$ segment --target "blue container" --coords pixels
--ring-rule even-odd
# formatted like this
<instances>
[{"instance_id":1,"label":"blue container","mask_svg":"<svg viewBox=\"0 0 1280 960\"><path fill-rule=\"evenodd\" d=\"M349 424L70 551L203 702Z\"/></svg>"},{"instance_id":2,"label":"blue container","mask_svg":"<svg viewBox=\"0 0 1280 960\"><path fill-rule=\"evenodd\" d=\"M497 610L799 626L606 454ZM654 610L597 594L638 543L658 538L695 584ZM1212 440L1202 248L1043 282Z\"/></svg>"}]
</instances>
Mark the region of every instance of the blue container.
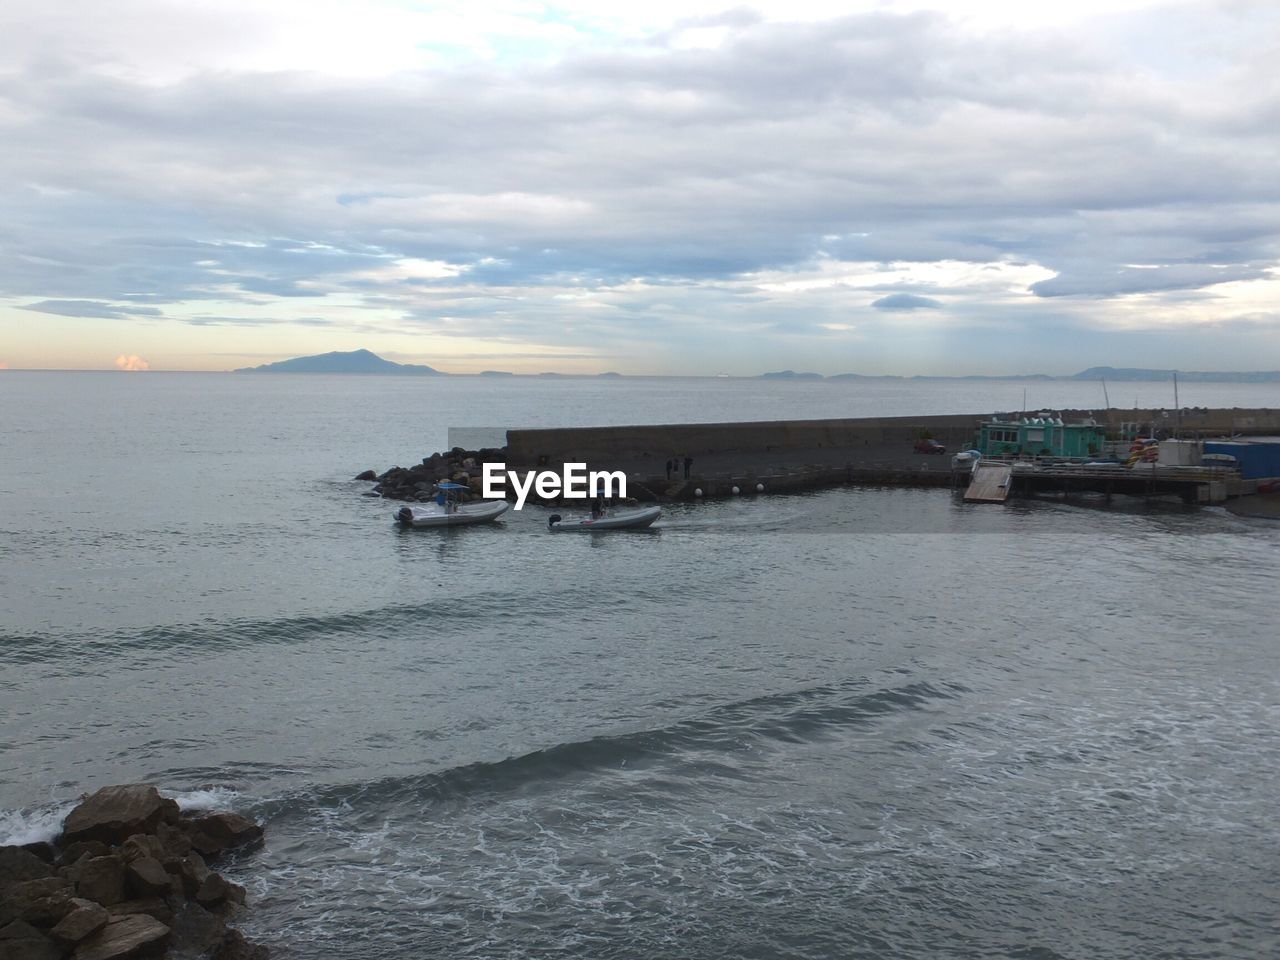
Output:
<instances>
[{"instance_id":1,"label":"blue container","mask_svg":"<svg viewBox=\"0 0 1280 960\"><path fill-rule=\"evenodd\" d=\"M1252 479L1280 477L1280 443L1271 442L1223 441L1204 441L1204 453L1226 454L1236 458L1243 479Z\"/></svg>"}]
</instances>

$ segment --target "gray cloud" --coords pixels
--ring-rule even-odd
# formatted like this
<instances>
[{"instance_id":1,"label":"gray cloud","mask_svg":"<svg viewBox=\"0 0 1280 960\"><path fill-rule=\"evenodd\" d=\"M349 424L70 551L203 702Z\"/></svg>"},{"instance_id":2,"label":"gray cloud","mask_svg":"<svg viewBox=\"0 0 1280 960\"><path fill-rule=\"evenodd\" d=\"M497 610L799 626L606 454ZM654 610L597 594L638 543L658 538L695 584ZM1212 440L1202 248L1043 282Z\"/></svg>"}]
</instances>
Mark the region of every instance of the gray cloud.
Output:
<instances>
[{"instance_id":1,"label":"gray cloud","mask_svg":"<svg viewBox=\"0 0 1280 960\"><path fill-rule=\"evenodd\" d=\"M1227 265L1187 264L1163 265L1139 268L1128 267L1116 268L1106 264L1075 265L1053 278L1032 284L1030 289L1039 297L1085 296L1090 297L1111 297L1127 294L1177 290L1198 290L1233 281L1259 279L1268 276L1268 269L1247 264Z\"/></svg>"},{"instance_id":2,"label":"gray cloud","mask_svg":"<svg viewBox=\"0 0 1280 960\"><path fill-rule=\"evenodd\" d=\"M1191 86L1070 33L972 36L937 14L851 16L812 24L771 23L741 11L702 22L729 28L728 40L716 50L676 50L662 34L640 47L589 52L545 65L467 65L370 81L294 73L201 72L169 84L138 83L70 57L53 31L0 78L7 147L0 155L0 297L34 298L77 316L160 316L160 306L209 300L256 303L348 300L397 312L405 330L577 347L586 342L671 342L701 349L726 335L748 338L765 354L787 335L819 336L822 323L856 323L873 337L877 313L935 309L941 302L902 290L851 308L848 293L787 298L743 288L744 274L814 265L824 258L872 263L1025 261L1058 272L1030 287L1039 301L1209 290L1227 280L1259 279L1280 259L1280 194L1271 162L1279 150L1264 40ZM946 315L1035 326L1049 316L984 301L966 315L966 289L950 286ZM383 276L389 263L412 258L456 265L459 276ZM266 323L215 316L188 323ZM619 292L634 277L645 285Z\"/></svg>"},{"instance_id":3,"label":"gray cloud","mask_svg":"<svg viewBox=\"0 0 1280 960\"><path fill-rule=\"evenodd\" d=\"M99 301L77 300L45 300L34 303L22 305L22 309L51 314L72 317L114 319L123 319L133 317L159 317L163 315L159 309L148 307L119 306Z\"/></svg>"},{"instance_id":4,"label":"gray cloud","mask_svg":"<svg viewBox=\"0 0 1280 960\"><path fill-rule=\"evenodd\" d=\"M896 293L874 300L870 305L876 309L888 311L913 311L923 309L939 309L942 305L940 301L931 298L905 293Z\"/></svg>"}]
</instances>

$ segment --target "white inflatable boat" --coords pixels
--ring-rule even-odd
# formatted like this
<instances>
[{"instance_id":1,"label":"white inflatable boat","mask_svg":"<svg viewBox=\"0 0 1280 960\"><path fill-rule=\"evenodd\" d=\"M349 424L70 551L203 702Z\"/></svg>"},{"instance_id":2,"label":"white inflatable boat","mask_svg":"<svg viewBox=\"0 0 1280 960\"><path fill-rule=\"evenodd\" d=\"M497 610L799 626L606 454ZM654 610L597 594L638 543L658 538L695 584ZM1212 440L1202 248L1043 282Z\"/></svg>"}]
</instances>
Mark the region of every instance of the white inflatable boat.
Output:
<instances>
[{"instance_id":1,"label":"white inflatable boat","mask_svg":"<svg viewBox=\"0 0 1280 960\"><path fill-rule=\"evenodd\" d=\"M506 500L488 500L464 503L459 501L458 496L469 488L459 484L441 482L438 486L440 493L434 503L404 505L393 516L401 526L415 528L452 527L490 522L495 520L510 507Z\"/></svg>"},{"instance_id":2,"label":"white inflatable boat","mask_svg":"<svg viewBox=\"0 0 1280 960\"><path fill-rule=\"evenodd\" d=\"M661 517L661 506L654 506L626 509L608 512L596 517L571 518L567 520L556 514L551 516L548 521L548 526L551 531L564 531L569 530L586 532L625 529L645 529Z\"/></svg>"}]
</instances>

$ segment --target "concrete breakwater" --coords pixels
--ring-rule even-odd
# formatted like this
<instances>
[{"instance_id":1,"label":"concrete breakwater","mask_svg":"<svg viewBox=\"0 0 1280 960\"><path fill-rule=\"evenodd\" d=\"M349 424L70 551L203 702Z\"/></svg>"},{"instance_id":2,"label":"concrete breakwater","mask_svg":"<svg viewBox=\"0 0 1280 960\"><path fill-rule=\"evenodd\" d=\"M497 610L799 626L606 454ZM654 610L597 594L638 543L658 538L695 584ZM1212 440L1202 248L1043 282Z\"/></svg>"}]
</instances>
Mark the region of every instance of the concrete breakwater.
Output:
<instances>
[{"instance_id":1,"label":"concrete breakwater","mask_svg":"<svg viewBox=\"0 0 1280 960\"><path fill-rule=\"evenodd\" d=\"M55 842L0 847L0 955L7 960L115 960L139 956L207 957L211 960L267 960L267 948L250 943L227 923L245 901L245 890L212 870L209 865L230 852L260 843L264 832L258 824L232 813L182 813L174 800L162 797L153 785L138 784L105 787L84 799L66 818Z\"/></svg>"},{"instance_id":2,"label":"concrete breakwater","mask_svg":"<svg viewBox=\"0 0 1280 960\"><path fill-rule=\"evenodd\" d=\"M940 441L952 452L971 447L977 425L990 415L955 414L951 415L699 424L640 425L508 430L506 448L436 453L411 468L394 467L378 476L369 470L358 478L376 482L371 494L399 500L430 500L440 479L468 484L474 497L480 495L480 476L485 462L504 463L514 470L559 469L566 463L586 463L590 469L620 470L628 476L628 495L643 502L795 491L850 484L890 486L952 486L949 457L914 453L914 442L924 436ZM1144 434L1195 436L1280 434L1280 410L1187 408L1182 410L1055 410L1065 422L1093 418L1114 436L1133 429Z\"/></svg>"},{"instance_id":3,"label":"concrete breakwater","mask_svg":"<svg viewBox=\"0 0 1280 960\"><path fill-rule=\"evenodd\" d=\"M540 462L584 461L591 463L661 462L665 457L703 457L734 453L777 453L843 449L857 459L857 449L891 444L908 444L925 434L957 450L972 444L976 426L990 414L955 414L900 417L857 418L536 429L507 430L507 452L513 466L530 466ZM1091 418L1106 426L1108 432L1119 434L1125 424L1138 424L1152 433L1176 431L1184 436L1280 433L1280 410L1185 408L1179 411L1148 409L1069 410L1053 411L1066 422Z\"/></svg>"},{"instance_id":4,"label":"concrete breakwater","mask_svg":"<svg viewBox=\"0 0 1280 960\"><path fill-rule=\"evenodd\" d=\"M779 456L759 451L747 451L729 458L703 455L685 478L682 465L672 472L638 469L634 463L626 465L595 463L591 466L628 473L628 499L644 502L750 495L759 492L782 493L849 484L897 486L948 486L953 482L945 460L934 457L913 457L898 449L860 448L852 459L848 451L834 446L802 455L797 451L786 451ZM485 463L506 463L507 451L503 447L471 451L456 448L446 453L435 453L411 467L393 466L380 474L368 469L353 479L373 483L366 495L406 502L428 502L435 499L439 482L447 481L468 487L461 499L474 499L483 496L482 474ZM532 469L560 469L564 463L544 460L534 468L516 469L523 482ZM561 498L546 499L531 494L530 502L561 505L568 503ZM508 500L516 496L511 485L505 486Z\"/></svg>"}]
</instances>

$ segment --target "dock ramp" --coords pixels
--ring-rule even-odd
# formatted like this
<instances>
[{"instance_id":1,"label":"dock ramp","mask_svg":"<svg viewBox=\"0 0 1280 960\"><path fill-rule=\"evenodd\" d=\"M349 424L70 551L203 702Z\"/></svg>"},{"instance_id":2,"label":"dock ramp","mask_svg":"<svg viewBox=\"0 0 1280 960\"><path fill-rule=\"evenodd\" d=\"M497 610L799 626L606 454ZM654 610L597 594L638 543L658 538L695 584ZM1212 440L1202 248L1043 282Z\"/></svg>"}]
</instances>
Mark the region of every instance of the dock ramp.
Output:
<instances>
[{"instance_id":1,"label":"dock ramp","mask_svg":"<svg viewBox=\"0 0 1280 960\"><path fill-rule=\"evenodd\" d=\"M1011 483L1012 469L1011 464L979 461L974 467L969 485L964 495L965 501L982 502L1003 502L1007 499Z\"/></svg>"}]
</instances>

